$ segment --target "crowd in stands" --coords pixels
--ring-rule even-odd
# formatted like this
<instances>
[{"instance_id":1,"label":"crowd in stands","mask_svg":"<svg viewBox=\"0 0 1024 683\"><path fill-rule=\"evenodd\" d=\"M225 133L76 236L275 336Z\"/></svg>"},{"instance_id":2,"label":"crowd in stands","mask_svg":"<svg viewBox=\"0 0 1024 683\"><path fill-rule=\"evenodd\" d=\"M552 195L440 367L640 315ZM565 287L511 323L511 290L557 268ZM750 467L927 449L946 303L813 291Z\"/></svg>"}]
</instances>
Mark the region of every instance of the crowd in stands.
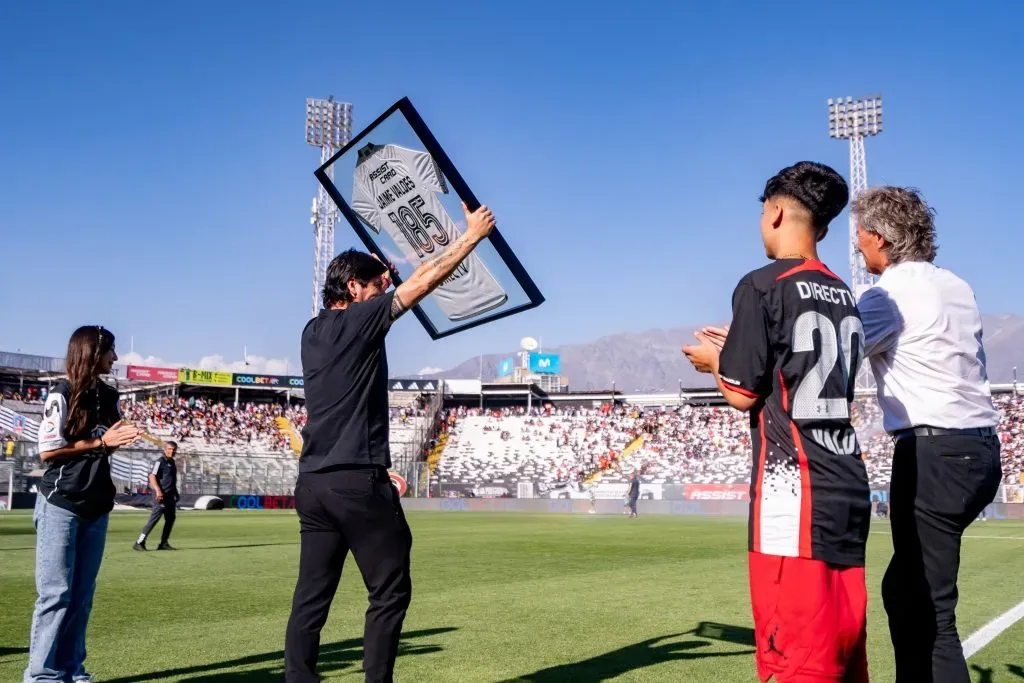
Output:
<instances>
[{"instance_id":1,"label":"crowd in stands","mask_svg":"<svg viewBox=\"0 0 1024 683\"><path fill-rule=\"evenodd\" d=\"M443 483L480 485L532 481L542 489L596 480L609 483L624 483L631 472L638 472L645 483L674 484L693 483L732 484L749 482L751 467L749 417L728 407L684 406L661 409L643 409L631 406L559 409L548 405L531 409L478 410L461 408L447 412L443 427L448 433L448 443L434 473ZM884 432L878 402L868 398L854 403L852 417L872 486L888 484L894 448L892 438ZM1000 429L1005 483L1024 483L1024 398L1000 394L995 400L1003 415Z\"/></svg>"},{"instance_id":2,"label":"crowd in stands","mask_svg":"<svg viewBox=\"0 0 1024 683\"><path fill-rule=\"evenodd\" d=\"M11 401L29 404L40 404L44 403L47 393L47 389L43 387L30 386L26 387L20 387L16 385L0 385L0 405L5 401Z\"/></svg>"},{"instance_id":3,"label":"crowd in stands","mask_svg":"<svg viewBox=\"0 0 1024 683\"><path fill-rule=\"evenodd\" d=\"M184 398L154 397L134 402L124 400L122 404L122 415L140 425L145 432L163 439L174 439L185 453L213 452L224 455L279 455L291 449L285 434L281 430L275 420L285 417L300 435L309 418L303 405L289 406L271 403L242 403L237 407L200 398ZM411 406L390 408L393 440L403 441L403 433L417 427L427 414L422 408Z\"/></svg>"},{"instance_id":4,"label":"crowd in stands","mask_svg":"<svg viewBox=\"0 0 1024 683\"><path fill-rule=\"evenodd\" d=\"M751 463L750 433L747 416L728 407L689 406L646 409L628 405L557 409L549 404L535 407L494 410L459 408L444 412L434 439L426 443L421 456L428 457L443 436L447 441L433 472L443 483L478 484L532 482L542 489L593 481L598 474L601 482L625 482L630 473L638 472L645 483L677 484L690 483L731 484L749 482ZM154 397L122 404L122 413L155 437L177 440L185 453L213 452L228 455L281 455L290 451L288 440L275 420L284 416L300 434L308 419L304 407L267 403L246 403L236 407L200 398ZM872 486L888 483L894 447L892 440L883 429L880 409L872 398L854 403L852 416ZM1001 393L994 398L1002 416L999 431L1005 484L1024 484L1024 397ZM399 450L420 449L431 422L423 399L390 407L393 458ZM4 390L6 400L27 402L45 399L39 389L30 389L24 394ZM0 439L0 458L7 452L9 439Z\"/></svg>"},{"instance_id":5,"label":"crowd in stands","mask_svg":"<svg viewBox=\"0 0 1024 683\"><path fill-rule=\"evenodd\" d=\"M1002 466L1005 484L1024 484L1024 397L1015 396L1011 394L1004 394L995 396L995 403L1001 414L1001 420L999 428L1001 447Z\"/></svg>"},{"instance_id":6,"label":"crowd in stands","mask_svg":"<svg viewBox=\"0 0 1024 683\"><path fill-rule=\"evenodd\" d=\"M438 466L442 480L454 483L475 484L528 480L544 488L564 483L581 481L595 472L610 467L624 448L654 426L647 418L634 411L627 414L606 405L600 408L557 409L547 406L528 411L523 408L509 408L501 410L457 409L448 411L445 424L449 439Z\"/></svg>"},{"instance_id":7,"label":"crowd in stands","mask_svg":"<svg viewBox=\"0 0 1024 683\"><path fill-rule=\"evenodd\" d=\"M288 448L288 443L274 419L285 416L299 431L306 422L305 407L289 407L268 403L247 403L235 407L199 398L164 398L134 402L124 401L121 406L124 417L137 423L144 431L158 437L176 440L184 452L195 451L200 452L211 446L229 446L233 451L269 454L282 453Z\"/></svg>"}]
</instances>

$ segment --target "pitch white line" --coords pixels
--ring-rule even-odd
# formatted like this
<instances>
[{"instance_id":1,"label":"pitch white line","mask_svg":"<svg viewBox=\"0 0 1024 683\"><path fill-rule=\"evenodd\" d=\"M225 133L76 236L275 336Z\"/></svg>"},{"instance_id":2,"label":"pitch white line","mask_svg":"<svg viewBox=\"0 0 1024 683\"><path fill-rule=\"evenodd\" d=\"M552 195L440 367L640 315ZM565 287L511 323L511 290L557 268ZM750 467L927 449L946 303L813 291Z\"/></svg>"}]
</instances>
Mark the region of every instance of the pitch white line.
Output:
<instances>
[{"instance_id":1,"label":"pitch white line","mask_svg":"<svg viewBox=\"0 0 1024 683\"><path fill-rule=\"evenodd\" d=\"M1024 537L1010 536L975 535L963 535L962 539L986 539L1009 540L1013 540L1024 541ZM879 531L871 531L870 534L887 535L892 536L891 532Z\"/></svg>"},{"instance_id":2,"label":"pitch white line","mask_svg":"<svg viewBox=\"0 0 1024 683\"><path fill-rule=\"evenodd\" d=\"M963 650L965 658L969 658L984 648L1002 633L1024 617L1024 600L1014 607L987 624L963 642Z\"/></svg>"},{"instance_id":3,"label":"pitch white line","mask_svg":"<svg viewBox=\"0 0 1024 683\"><path fill-rule=\"evenodd\" d=\"M964 658L968 659L979 652L1001 634L1019 621L1024 618L1024 600L1014 607L991 621L969 637L963 644ZM965 535L961 538L993 539L1002 540L1024 540L1024 537L976 535ZM891 536L891 532L879 531L872 531L871 534L886 535Z\"/></svg>"}]
</instances>

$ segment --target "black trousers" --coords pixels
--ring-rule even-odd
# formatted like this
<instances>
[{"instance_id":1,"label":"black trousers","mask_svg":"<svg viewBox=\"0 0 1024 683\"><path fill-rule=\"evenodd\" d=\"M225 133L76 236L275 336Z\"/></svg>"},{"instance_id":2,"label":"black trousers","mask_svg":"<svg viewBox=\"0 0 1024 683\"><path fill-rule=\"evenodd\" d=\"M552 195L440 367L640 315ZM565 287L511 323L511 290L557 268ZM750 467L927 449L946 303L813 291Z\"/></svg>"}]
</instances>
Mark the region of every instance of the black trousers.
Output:
<instances>
[{"instance_id":1,"label":"black trousers","mask_svg":"<svg viewBox=\"0 0 1024 683\"><path fill-rule=\"evenodd\" d=\"M895 653L897 683L971 683L956 626L955 610L958 599L957 581L962 533L996 495L1001 480L1000 449L997 436L944 435L940 436L908 436L896 442L890 489L890 515L894 555L883 579L882 594Z\"/></svg>"},{"instance_id":2,"label":"black trousers","mask_svg":"<svg viewBox=\"0 0 1024 683\"><path fill-rule=\"evenodd\" d=\"M295 489L295 505L300 521L300 565L286 637L285 654L287 683L315 683L320 680L316 673L321 633L340 579L347 554L351 550L369 594L369 606L365 616L363 662L366 682L391 682L403 623L411 598L410 557L412 538L397 492L384 468L339 470L325 473L301 473Z\"/></svg>"},{"instance_id":3,"label":"black trousers","mask_svg":"<svg viewBox=\"0 0 1024 683\"><path fill-rule=\"evenodd\" d=\"M163 515L164 523L161 539L161 544L167 544L176 519L176 495L165 494L163 502L154 502L150 517L144 527L137 542L144 543L146 539Z\"/></svg>"}]
</instances>

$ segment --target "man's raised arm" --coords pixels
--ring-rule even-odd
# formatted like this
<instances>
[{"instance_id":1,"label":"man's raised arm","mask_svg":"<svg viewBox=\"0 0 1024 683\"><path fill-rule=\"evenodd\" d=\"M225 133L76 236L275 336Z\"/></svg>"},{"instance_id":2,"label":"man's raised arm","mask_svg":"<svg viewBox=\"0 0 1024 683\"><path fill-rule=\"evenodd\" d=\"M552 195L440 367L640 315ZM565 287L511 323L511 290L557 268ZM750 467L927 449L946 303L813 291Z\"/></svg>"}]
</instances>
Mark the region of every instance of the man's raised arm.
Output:
<instances>
[{"instance_id":1,"label":"man's raised arm","mask_svg":"<svg viewBox=\"0 0 1024 683\"><path fill-rule=\"evenodd\" d=\"M482 241L489 235L495 224L495 220L490 210L485 205L470 213L464 202L462 206L464 212L467 226L466 232L451 244L444 253L424 263L414 271L410 277L397 287L391 309L391 319L396 319L409 309L417 304L445 281L475 248Z\"/></svg>"}]
</instances>

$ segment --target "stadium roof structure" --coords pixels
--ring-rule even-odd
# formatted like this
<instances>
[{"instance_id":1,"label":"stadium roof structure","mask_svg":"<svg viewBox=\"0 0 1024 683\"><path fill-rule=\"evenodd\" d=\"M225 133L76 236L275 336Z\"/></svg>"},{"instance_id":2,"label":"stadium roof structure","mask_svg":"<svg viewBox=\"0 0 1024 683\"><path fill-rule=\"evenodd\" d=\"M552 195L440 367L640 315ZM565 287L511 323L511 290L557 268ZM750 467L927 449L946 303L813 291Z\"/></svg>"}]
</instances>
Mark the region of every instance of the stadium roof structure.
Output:
<instances>
[{"instance_id":1,"label":"stadium roof structure","mask_svg":"<svg viewBox=\"0 0 1024 683\"><path fill-rule=\"evenodd\" d=\"M59 375L65 373L65 360L61 358L0 351L0 369L9 371L13 374L40 375Z\"/></svg>"}]
</instances>

